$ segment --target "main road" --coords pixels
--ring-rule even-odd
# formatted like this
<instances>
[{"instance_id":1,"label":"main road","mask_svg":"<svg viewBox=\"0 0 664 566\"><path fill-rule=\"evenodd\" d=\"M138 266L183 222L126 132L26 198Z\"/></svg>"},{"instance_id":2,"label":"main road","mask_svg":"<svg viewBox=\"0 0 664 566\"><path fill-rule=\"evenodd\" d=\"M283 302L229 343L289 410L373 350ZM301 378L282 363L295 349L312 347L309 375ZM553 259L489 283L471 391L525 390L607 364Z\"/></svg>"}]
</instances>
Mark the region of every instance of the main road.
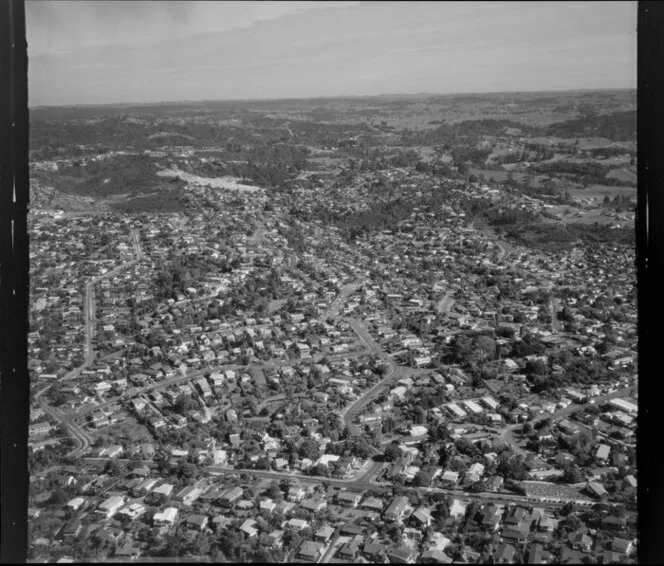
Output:
<instances>
[{"instance_id":1,"label":"main road","mask_svg":"<svg viewBox=\"0 0 664 566\"><path fill-rule=\"evenodd\" d=\"M558 318L558 314L560 302L560 299L554 297L550 301L551 320L552 332L554 333L558 333L560 329L560 322Z\"/></svg>"},{"instance_id":2,"label":"main road","mask_svg":"<svg viewBox=\"0 0 664 566\"><path fill-rule=\"evenodd\" d=\"M124 263L101 275L90 279L85 286L84 314L85 326L85 346L84 344L85 358L84 363L62 377L60 381L70 380L78 377L82 371L91 365L96 357L92 347L92 339L94 338L96 322L96 303L94 286L101 281L114 276L120 272L134 265L144 256L136 232L132 229L131 234L132 244L134 249L135 259Z\"/></svg>"},{"instance_id":3,"label":"main road","mask_svg":"<svg viewBox=\"0 0 664 566\"><path fill-rule=\"evenodd\" d=\"M376 491L388 492L392 490L393 484L389 482L375 482L370 479L382 465L371 460L369 465L352 478L341 479L322 476L309 476L298 474L294 472L278 472L265 470L245 469L237 469L220 466L209 466L204 470L211 475L237 476L242 474L275 481L284 480L295 480L302 483L319 485L325 483L336 488L359 492ZM437 493L451 496L462 501L471 502L478 499L484 502L493 502L499 504L514 504L537 505L538 507L559 508L565 505L565 502L549 502L531 501L524 495L501 492L487 492L469 493L456 489L450 489L434 487L413 487L406 488L423 493Z\"/></svg>"}]
</instances>

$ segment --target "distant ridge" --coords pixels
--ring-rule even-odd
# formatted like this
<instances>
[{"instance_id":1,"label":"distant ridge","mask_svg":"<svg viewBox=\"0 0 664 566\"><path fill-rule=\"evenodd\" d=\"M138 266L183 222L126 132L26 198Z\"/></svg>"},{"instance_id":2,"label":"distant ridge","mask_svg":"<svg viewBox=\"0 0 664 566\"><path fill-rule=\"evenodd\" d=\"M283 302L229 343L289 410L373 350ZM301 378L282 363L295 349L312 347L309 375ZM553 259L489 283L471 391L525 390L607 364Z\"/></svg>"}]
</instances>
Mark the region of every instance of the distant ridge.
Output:
<instances>
[{"instance_id":1,"label":"distant ridge","mask_svg":"<svg viewBox=\"0 0 664 566\"><path fill-rule=\"evenodd\" d=\"M257 98L237 99L214 99L183 101L182 100L150 102L124 102L97 104L47 105L31 106L30 110L65 109L126 108L164 107L173 106L189 106L223 104L263 103L278 102L283 103L309 101L315 102L349 100L392 99L402 100L415 99L497 96L525 96L555 94L599 93L624 92L636 92L636 88L607 88L605 89L574 89L518 91L472 92L438 93L394 93L347 95L320 97Z\"/></svg>"}]
</instances>

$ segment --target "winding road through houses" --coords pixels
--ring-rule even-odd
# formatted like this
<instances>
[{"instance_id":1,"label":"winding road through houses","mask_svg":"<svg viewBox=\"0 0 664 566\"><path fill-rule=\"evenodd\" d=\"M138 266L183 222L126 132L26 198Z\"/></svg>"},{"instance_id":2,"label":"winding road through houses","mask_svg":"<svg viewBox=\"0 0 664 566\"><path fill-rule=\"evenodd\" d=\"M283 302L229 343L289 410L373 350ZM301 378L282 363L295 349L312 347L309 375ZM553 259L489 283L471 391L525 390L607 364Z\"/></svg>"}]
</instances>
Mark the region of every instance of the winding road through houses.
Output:
<instances>
[{"instance_id":1,"label":"winding road through houses","mask_svg":"<svg viewBox=\"0 0 664 566\"><path fill-rule=\"evenodd\" d=\"M362 410L386 388L404 376L428 371L398 366L374 339L361 319L339 316L345 300L362 285L356 282L343 285L327 311L320 315L347 322L364 347L364 351L339 354L342 358L369 353L375 355L385 362L388 368L383 378L346 406L339 414L343 425L351 423ZM133 388L122 395L96 405L87 406L69 414L48 405L43 397L48 388L44 388L34 395L46 412L63 425L74 439L77 445L68 455L81 457L91 445L92 438L79 421L89 414L151 390L164 388L203 376L205 371L194 371L139 388ZM391 484L379 484L374 481L384 464L371 461L352 479L336 479L260 470L240 470L214 466L207 468L210 473L226 475L247 473L260 477L275 479L297 479L302 482L317 483L324 481L337 486L361 490L381 488L389 489ZM137 235L132 231L135 259L89 281L86 286L85 316L86 320L86 358L83 364L62 378L62 380L72 379L93 362L92 338L94 334L95 312L94 285L103 279L110 277L134 264L143 257ZM526 501L526 497L512 494L480 493L469 496L458 490L449 490L438 488L416 488L425 491L451 494L462 499L472 499L477 498L501 502L515 502ZM517 444L513 433L519 425L504 428L501 438L512 446L517 453L526 454ZM574 405L556 412L549 416L553 421L561 419L583 408L583 405ZM439 304L443 311L450 310L452 302L449 290ZM597 402L627 394L631 389L625 389L597 398ZM286 400L286 395L277 395L264 400L258 407L262 408L271 402ZM502 244L497 243L501 251L499 261L503 262L510 254ZM263 231L261 226L252 237L252 243L256 243ZM314 356L314 360L325 358L338 357L332 354ZM267 362L262 367L282 364ZM551 503L554 507L562 504Z\"/></svg>"},{"instance_id":2,"label":"winding road through houses","mask_svg":"<svg viewBox=\"0 0 664 566\"><path fill-rule=\"evenodd\" d=\"M356 318L340 317L339 312L348 296L361 285L354 283L342 287L339 294L330 306L326 315L347 322L365 348L364 352L343 354L347 356L370 353L376 355L387 364L388 370L382 379L345 407L339 414L344 425L350 422L385 388L403 376L428 371L399 367L374 339L364 324ZM160 389L202 376L204 371L193 371L187 374L170 378L139 388L132 388L129 392L99 404L87 406L69 414L47 404L42 396L49 388L42 388L35 396L44 410L65 427L77 444L68 456L82 456L91 445L92 437L79 422L86 415L154 389ZM319 485L323 482L336 487L364 492L368 490L392 491L392 484L375 481L385 464L370 460L353 477L344 479L301 475L293 472L287 473L264 470L238 469L216 466L207 466L206 471L214 475L236 476L242 474L274 480L286 479ZM136 259L128 262L101 276L93 279L86 286L86 362L62 379L71 379L92 363L94 356L91 343L95 325L94 284L101 280L112 276L135 263L142 255L137 239L134 239ZM469 494L457 489L415 487L417 491L425 493L443 493L465 501L478 500L506 504L531 502L527 497L510 493L481 492ZM554 422L584 408L584 405L573 405L549 415ZM513 434L518 425L505 427L502 437L519 453L525 452L517 446ZM595 398L597 402L628 394L631 389L625 389ZM554 509L563 506L564 502L538 502L537 505ZM101 458L84 458L86 462L100 464L109 460ZM263 401L261 405L286 398L281 396L274 396ZM501 262L507 257L508 251L498 243L501 249ZM448 295L445 307L451 307Z\"/></svg>"},{"instance_id":3,"label":"winding road through houses","mask_svg":"<svg viewBox=\"0 0 664 566\"><path fill-rule=\"evenodd\" d=\"M81 419L91 413L155 389L159 389L204 376L204 371L193 371L181 376L172 377L140 388L132 388L127 392L110 400L97 404L85 406L70 413L66 413L55 407L50 406L44 396L53 384L48 385L35 393L34 398L39 404L54 420L63 425L77 445L67 456L76 457L83 455L90 446L93 440L91 436L80 423ZM124 263L104 274L93 278L86 283L86 295L84 303L85 335L85 349L86 355L85 362L61 378L58 382L75 379L80 376L81 372L92 364L96 356L92 346L92 341L95 329L96 317L94 286L104 279L111 277L137 263L143 256L137 233L132 230L131 237L135 255L135 259ZM342 288L339 296L331 306L331 310L337 310L343 304L343 300L360 285L351 284ZM261 237L264 230L260 227L253 237L255 241ZM364 352L358 352L353 354L349 353L344 355L359 355Z\"/></svg>"},{"instance_id":4,"label":"winding road through houses","mask_svg":"<svg viewBox=\"0 0 664 566\"><path fill-rule=\"evenodd\" d=\"M422 370L397 366L390 355L384 352L382 348L373 338L368 330L361 321L355 318L341 318L349 324L368 352L381 358L389 366L386 374L381 380L366 391L358 398L341 411L340 417L344 425L353 422L354 418L360 413L369 402L378 397L382 390L406 375L425 373L430 370ZM452 291L448 291L442 300L442 313L448 312L453 303L451 299Z\"/></svg>"},{"instance_id":5,"label":"winding road through houses","mask_svg":"<svg viewBox=\"0 0 664 566\"><path fill-rule=\"evenodd\" d=\"M502 441L510 445L516 454L525 456L530 453L518 446L515 431L521 428L523 424L515 424L503 428L499 438ZM553 423L557 422L569 417L575 413L583 410L589 405L581 404L571 404L571 405L535 420L538 421L545 419L549 419ZM632 393L632 387L618 390L611 393L595 397L595 406L614 398L624 397Z\"/></svg>"},{"instance_id":6,"label":"winding road through houses","mask_svg":"<svg viewBox=\"0 0 664 566\"><path fill-rule=\"evenodd\" d=\"M390 356L383 352L379 345L374 341L369 332L357 319L351 319L344 319L348 323L369 352L378 355L388 366L388 370L385 376L381 380L366 391L358 398L341 411L339 415L344 425L353 421L354 417L374 398L378 396L379 392L386 386L400 377L400 373L397 366Z\"/></svg>"},{"instance_id":7,"label":"winding road through houses","mask_svg":"<svg viewBox=\"0 0 664 566\"><path fill-rule=\"evenodd\" d=\"M41 407L58 422L64 426L76 443L76 447L67 456L74 457L83 455L92 443L92 437L80 423L81 419L90 414L126 400L156 389L161 389L204 376L204 371L193 371L183 375L170 378L139 388L133 388L121 395L97 404L85 406L68 414L48 404L44 395L52 384L38 391L35 396ZM96 317L95 308L94 285L103 279L108 278L135 264L142 255L137 235L132 231L132 238L136 259L125 263L104 274L89 281L86 285L85 314L86 326L86 358L83 364L65 375L59 381L71 380L79 376L81 372L92 364L95 358L95 353L92 347ZM369 350L373 351L379 348L371 338L368 332L359 321L349 321L354 331ZM355 283L342 287L339 295L330 307L329 313L334 316L338 312L344 301L360 285ZM354 411L369 400L376 388L372 388L348 408ZM286 397L277 395L262 402L260 406L262 408L268 403L286 399ZM363 354L367 352L359 352L339 354L344 357ZM392 366L392 374L396 367L384 353L382 357ZM327 354L328 358L338 356ZM319 355L321 359L327 356Z\"/></svg>"},{"instance_id":8,"label":"winding road through houses","mask_svg":"<svg viewBox=\"0 0 664 566\"><path fill-rule=\"evenodd\" d=\"M96 355L92 346L96 323L96 303L94 286L102 280L109 278L134 265L144 257L137 232L132 229L130 235L135 258L118 266L111 270L99 276L91 278L85 285L84 316L85 324L85 360L82 364L62 377L58 382L61 382L74 379L80 376L81 372L89 367L95 359ZM34 398L45 411L66 428L73 438L77 445L67 456L80 456L87 450L90 445L92 438L83 428L74 422L81 414L66 414L56 408L49 405L43 395L54 384L50 384L36 393ZM95 411L102 405L94 407Z\"/></svg>"}]
</instances>

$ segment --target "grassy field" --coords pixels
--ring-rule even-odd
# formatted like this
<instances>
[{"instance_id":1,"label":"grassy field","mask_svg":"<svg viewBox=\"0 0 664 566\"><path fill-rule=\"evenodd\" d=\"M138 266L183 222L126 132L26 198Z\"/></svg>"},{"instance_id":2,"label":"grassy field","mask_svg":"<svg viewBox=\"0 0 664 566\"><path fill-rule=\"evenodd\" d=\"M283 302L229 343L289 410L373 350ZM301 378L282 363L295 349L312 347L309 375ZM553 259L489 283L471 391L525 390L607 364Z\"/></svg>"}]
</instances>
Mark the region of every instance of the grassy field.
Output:
<instances>
[{"instance_id":1,"label":"grassy field","mask_svg":"<svg viewBox=\"0 0 664 566\"><path fill-rule=\"evenodd\" d=\"M589 150L607 147L616 143L627 150L635 148L635 143L630 141L618 142L614 142L608 138L598 137L575 137L565 138L553 136L542 136L538 137L531 137L528 141L535 144L546 145L555 145L561 143L567 145L574 145L578 138L578 150Z\"/></svg>"},{"instance_id":2,"label":"grassy field","mask_svg":"<svg viewBox=\"0 0 664 566\"><path fill-rule=\"evenodd\" d=\"M614 178L623 181L633 183L635 186L637 182L637 176L634 172L624 168L614 169L607 174L606 178Z\"/></svg>"},{"instance_id":3,"label":"grassy field","mask_svg":"<svg viewBox=\"0 0 664 566\"><path fill-rule=\"evenodd\" d=\"M626 225L633 221L633 213L629 212L623 212L616 216L615 210L610 207L601 206L600 199L597 203L597 207L589 209L585 208L579 208L575 206L561 205L553 206L549 211L558 216L568 224L593 225L595 224L612 226L615 225Z\"/></svg>"},{"instance_id":4,"label":"grassy field","mask_svg":"<svg viewBox=\"0 0 664 566\"><path fill-rule=\"evenodd\" d=\"M142 443L152 442L153 438L149 431L145 426L138 423L135 418L128 416L124 422L110 426L102 430L101 436L110 438L116 443L121 443L125 440L129 447Z\"/></svg>"},{"instance_id":5,"label":"grassy field","mask_svg":"<svg viewBox=\"0 0 664 566\"><path fill-rule=\"evenodd\" d=\"M591 137L589 138L579 138L579 143L578 148L581 150L587 150L600 148L610 146L615 143L628 149L635 149L635 143L631 141L619 142L614 142L608 138L596 137Z\"/></svg>"},{"instance_id":6,"label":"grassy field","mask_svg":"<svg viewBox=\"0 0 664 566\"><path fill-rule=\"evenodd\" d=\"M123 197L119 198L109 198L107 202L110 207L115 210L127 213L144 212L178 212L182 211L184 205L180 198L180 193L178 189L170 188L165 188L164 190L151 193L130 198Z\"/></svg>"},{"instance_id":7,"label":"grassy field","mask_svg":"<svg viewBox=\"0 0 664 566\"><path fill-rule=\"evenodd\" d=\"M471 168L470 173L477 176L483 175L486 180L489 181L501 182L506 181L510 172L508 171L499 171ZM545 175L531 175L532 179L531 186L538 187L542 181L543 181L549 178ZM515 181L521 182L529 176L528 174L521 172L512 172L512 175Z\"/></svg>"},{"instance_id":8,"label":"grassy field","mask_svg":"<svg viewBox=\"0 0 664 566\"><path fill-rule=\"evenodd\" d=\"M606 194L612 199L617 195L624 195L636 199L637 192L635 187L620 187L600 185L592 185L586 188L578 186L567 189L572 197L579 197L603 199Z\"/></svg>"},{"instance_id":9,"label":"grassy field","mask_svg":"<svg viewBox=\"0 0 664 566\"><path fill-rule=\"evenodd\" d=\"M508 178L509 172L505 171L498 171L470 168L470 174L477 176L483 175L486 180L492 180L498 182L504 181ZM513 174L515 180L520 180L518 175L524 176L523 174L517 173Z\"/></svg>"},{"instance_id":10,"label":"grassy field","mask_svg":"<svg viewBox=\"0 0 664 566\"><path fill-rule=\"evenodd\" d=\"M553 123L569 120L576 115L572 112L563 113L561 112L549 112L543 113L538 110L515 112L490 112L479 115L475 113L462 113L447 122L454 123L481 118L485 119L508 120L521 123L525 125L534 127L547 126Z\"/></svg>"},{"instance_id":11,"label":"grassy field","mask_svg":"<svg viewBox=\"0 0 664 566\"><path fill-rule=\"evenodd\" d=\"M343 158L331 157L323 156L325 157L312 157L307 159L308 162L331 167L342 165L346 163L347 159Z\"/></svg>"},{"instance_id":12,"label":"grassy field","mask_svg":"<svg viewBox=\"0 0 664 566\"><path fill-rule=\"evenodd\" d=\"M587 224L593 224L597 223L601 225L611 225L615 223L611 218L607 217L602 209L580 210L571 207L563 206L551 208L551 212L560 216L566 223Z\"/></svg>"}]
</instances>

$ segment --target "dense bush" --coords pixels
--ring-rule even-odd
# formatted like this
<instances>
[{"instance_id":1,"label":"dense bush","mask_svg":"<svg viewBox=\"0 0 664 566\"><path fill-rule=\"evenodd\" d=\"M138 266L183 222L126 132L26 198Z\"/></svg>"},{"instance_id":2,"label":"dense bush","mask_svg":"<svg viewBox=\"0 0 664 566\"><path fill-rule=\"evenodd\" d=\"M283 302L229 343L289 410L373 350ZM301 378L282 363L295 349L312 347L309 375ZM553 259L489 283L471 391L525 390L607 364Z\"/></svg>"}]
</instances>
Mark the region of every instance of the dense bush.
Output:
<instances>
[{"instance_id":1,"label":"dense bush","mask_svg":"<svg viewBox=\"0 0 664 566\"><path fill-rule=\"evenodd\" d=\"M551 124L546 130L546 135L564 137L597 136L619 141L636 139L636 110L631 111L617 112L604 115L597 115L589 113L577 119Z\"/></svg>"}]
</instances>

